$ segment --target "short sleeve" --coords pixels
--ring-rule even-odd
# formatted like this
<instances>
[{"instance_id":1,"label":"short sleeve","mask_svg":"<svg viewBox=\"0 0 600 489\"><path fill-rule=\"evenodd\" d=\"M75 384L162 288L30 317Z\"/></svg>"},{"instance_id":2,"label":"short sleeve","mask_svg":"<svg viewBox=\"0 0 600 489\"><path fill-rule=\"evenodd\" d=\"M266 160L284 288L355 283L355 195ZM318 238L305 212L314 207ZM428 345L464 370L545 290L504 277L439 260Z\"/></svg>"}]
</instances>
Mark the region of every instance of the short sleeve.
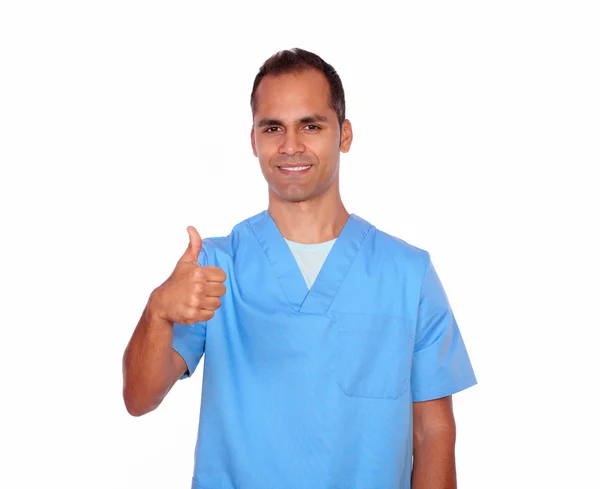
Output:
<instances>
[{"instance_id":1,"label":"short sleeve","mask_svg":"<svg viewBox=\"0 0 600 489\"><path fill-rule=\"evenodd\" d=\"M180 354L185 361L188 369L181 375L180 380L190 377L196 369L205 351L206 331L207 322L198 322L193 324L183 325L185 324L174 323L173 328L173 337L172 348ZM206 241L203 241L203 246L199 255L198 260L199 265L204 266L208 266L208 261L204 245Z\"/></svg>"},{"instance_id":2,"label":"short sleeve","mask_svg":"<svg viewBox=\"0 0 600 489\"><path fill-rule=\"evenodd\" d=\"M206 334L206 322L199 322L188 325L174 323L173 329L174 333L172 348L178 352L182 356L186 363L187 367L187 371L183 373L180 379L182 380L191 376L197 367L204 353Z\"/></svg>"},{"instance_id":3,"label":"short sleeve","mask_svg":"<svg viewBox=\"0 0 600 489\"><path fill-rule=\"evenodd\" d=\"M417 402L435 399L447 396L475 385L477 381L464 343L447 297L430 258L421 288L418 311L411 377L411 386L413 401Z\"/></svg>"}]
</instances>

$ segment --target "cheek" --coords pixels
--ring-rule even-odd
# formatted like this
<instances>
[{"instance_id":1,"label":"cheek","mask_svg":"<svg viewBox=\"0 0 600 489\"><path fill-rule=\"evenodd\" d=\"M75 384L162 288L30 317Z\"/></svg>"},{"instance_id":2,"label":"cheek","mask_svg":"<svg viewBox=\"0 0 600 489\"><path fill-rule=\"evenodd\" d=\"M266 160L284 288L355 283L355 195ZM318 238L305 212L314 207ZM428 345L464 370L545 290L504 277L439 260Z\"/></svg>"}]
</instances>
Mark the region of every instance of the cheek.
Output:
<instances>
[{"instance_id":1,"label":"cheek","mask_svg":"<svg viewBox=\"0 0 600 489\"><path fill-rule=\"evenodd\" d=\"M255 150L259 157L267 157L277 151L277 146L271 138L271 140L263 138L255 139Z\"/></svg>"},{"instance_id":2,"label":"cheek","mask_svg":"<svg viewBox=\"0 0 600 489\"><path fill-rule=\"evenodd\" d=\"M317 156L320 160L324 162L328 162L335 158L336 153L340 151L336 144L329 139L326 140L315 141L313 145L307 147L311 152Z\"/></svg>"},{"instance_id":3,"label":"cheek","mask_svg":"<svg viewBox=\"0 0 600 489\"><path fill-rule=\"evenodd\" d=\"M327 135L323 135L315 141L315 148L318 147L321 152L326 153L331 153L339 151L339 134L332 132L328 132Z\"/></svg>"},{"instance_id":4,"label":"cheek","mask_svg":"<svg viewBox=\"0 0 600 489\"><path fill-rule=\"evenodd\" d=\"M259 163L262 168L266 168L270 166L270 162L273 158L273 153L271 149L262 145L255 146L256 156L259 161Z\"/></svg>"},{"instance_id":5,"label":"cheek","mask_svg":"<svg viewBox=\"0 0 600 489\"><path fill-rule=\"evenodd\" d=\"M257 150L257 157L261 166L265 167L269 165L270 160L272 159L272 155L270 152L266 151L264 147L258 147Z\"/></svg>"}]
</instances>

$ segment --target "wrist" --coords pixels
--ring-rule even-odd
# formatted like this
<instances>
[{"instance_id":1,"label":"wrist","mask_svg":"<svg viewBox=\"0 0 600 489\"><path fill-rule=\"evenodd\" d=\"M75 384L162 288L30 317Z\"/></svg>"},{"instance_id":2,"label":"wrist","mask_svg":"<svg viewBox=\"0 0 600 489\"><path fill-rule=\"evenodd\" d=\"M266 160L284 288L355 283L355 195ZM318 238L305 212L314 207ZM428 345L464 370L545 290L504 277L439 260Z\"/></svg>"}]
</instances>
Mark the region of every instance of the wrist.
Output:
<instances>
[{"instance_id":1,"label":"wrist","mask_svg":"<svg viewBox=\"0 0 600 489\"><path fill-rule=\"evenodd\" d=\"M160 323L167 324L173 327L173 322L166 318L163 312L161 304L161 297L160 288L157 288L151 293L147 303L145 313L151 323Z\"/></svg>"}]
</instances>

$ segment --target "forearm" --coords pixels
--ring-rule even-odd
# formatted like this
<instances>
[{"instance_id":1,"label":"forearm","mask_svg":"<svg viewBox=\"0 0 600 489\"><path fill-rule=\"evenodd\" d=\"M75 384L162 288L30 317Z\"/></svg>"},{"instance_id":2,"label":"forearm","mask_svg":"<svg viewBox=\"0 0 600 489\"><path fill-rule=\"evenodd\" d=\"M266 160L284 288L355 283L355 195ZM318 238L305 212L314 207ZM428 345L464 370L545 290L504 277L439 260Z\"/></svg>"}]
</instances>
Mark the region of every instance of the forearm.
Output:
<instances>
[{"instance_id":1,"label":"forearm","mask_svg":"<svg viewBox=\"0 0 600 489\"><path fill-rule=\"evenodd\" d=\"M455 459L455 433L453 429L437 430L437 431L419 438L415 437L413 453L414 457L411 489L456 489L457 485Z\"/></svg>"},{"instance_id":2,"label":"forearm","mask_svg":"<svg viewBox=\"0 0 600 489\"><path fill-rule=\"evenodd\" d=\"M173 324L158 317L152 312L152 295L144 310L123 356L123 396L128 411L135 416L143 415L155 409L162 401L174 383L174 367L172 358Z\"/></svg>"}]
</instances>

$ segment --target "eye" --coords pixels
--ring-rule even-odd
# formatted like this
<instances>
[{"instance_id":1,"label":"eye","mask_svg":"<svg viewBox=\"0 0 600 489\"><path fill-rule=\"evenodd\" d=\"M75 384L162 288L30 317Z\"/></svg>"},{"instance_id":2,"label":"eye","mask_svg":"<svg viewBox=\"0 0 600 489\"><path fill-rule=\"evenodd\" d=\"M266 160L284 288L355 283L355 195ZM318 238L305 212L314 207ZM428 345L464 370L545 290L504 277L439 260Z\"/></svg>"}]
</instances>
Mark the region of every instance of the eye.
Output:
<instances>
[{"instance_id":1,"label":"eye","mask_svg":"<svg viewBox=\"0 0 600 489\"><path fill-rule=\"evenodd\" d=\"M263 132L268 133L277 132L275 131L271 131L271 129L279 130L278 129L280 128L276 126L273 126L269 127Z\"/></svg>"},{"instance_id":2,"label":"eye","mask_svg":"<svg viewBox=\"0 0 600 489\"><path fill-rule=\"evenodd\" d=\"M313 131L321 129L319 126L312 124L310 124L304 127L309 128L309 130Z\"/></svg>"}]
</instances>

